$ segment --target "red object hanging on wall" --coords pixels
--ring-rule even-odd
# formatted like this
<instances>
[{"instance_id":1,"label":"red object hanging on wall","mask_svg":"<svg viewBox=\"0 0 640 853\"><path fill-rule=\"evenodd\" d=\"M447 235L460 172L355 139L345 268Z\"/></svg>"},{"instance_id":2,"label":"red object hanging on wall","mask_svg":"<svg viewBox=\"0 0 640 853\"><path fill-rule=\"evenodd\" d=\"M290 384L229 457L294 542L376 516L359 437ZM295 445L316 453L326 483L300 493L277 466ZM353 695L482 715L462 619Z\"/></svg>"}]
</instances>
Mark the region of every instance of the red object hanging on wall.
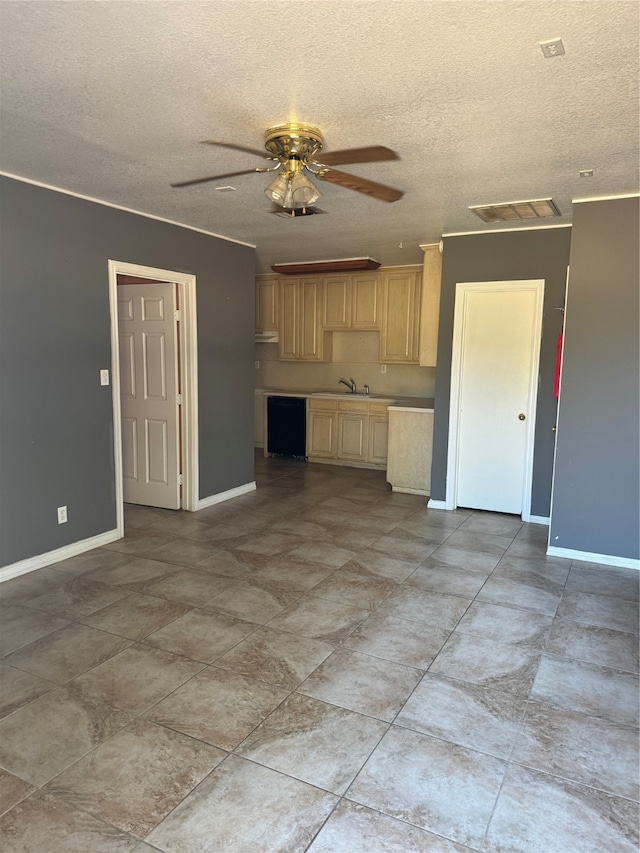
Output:
<instances>
[{"instance_id":1,"label":"red object hanging on wall","mask_svg":"<svg viewBox=\"0 0 640 853\"><path fill-rule=\"evenodd\" d=\"M557 344L556 360L554 378L554 397L558 398L559 397L562 362L563 330L562 329L558 337Z\"/></svg>"}]
</instances>

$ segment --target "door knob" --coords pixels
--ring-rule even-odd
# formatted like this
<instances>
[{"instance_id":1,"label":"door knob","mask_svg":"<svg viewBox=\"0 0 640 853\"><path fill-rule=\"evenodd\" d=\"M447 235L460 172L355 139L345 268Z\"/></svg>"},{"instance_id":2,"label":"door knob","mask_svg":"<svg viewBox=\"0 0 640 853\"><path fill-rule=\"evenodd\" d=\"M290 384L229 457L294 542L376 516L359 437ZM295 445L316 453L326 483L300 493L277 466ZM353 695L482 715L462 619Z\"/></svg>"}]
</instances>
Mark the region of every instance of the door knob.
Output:
<instances>
[{"instance_id":1,"label":"door knob","mask_svg":"<svg viewBox=\"0 0 640 853\"><path fill-rule=\"evenodd\" d=\"M521 421L525 421L526 420L526 416L524 413L520 413L517 418Z\"/></svg>"}]
</instances>

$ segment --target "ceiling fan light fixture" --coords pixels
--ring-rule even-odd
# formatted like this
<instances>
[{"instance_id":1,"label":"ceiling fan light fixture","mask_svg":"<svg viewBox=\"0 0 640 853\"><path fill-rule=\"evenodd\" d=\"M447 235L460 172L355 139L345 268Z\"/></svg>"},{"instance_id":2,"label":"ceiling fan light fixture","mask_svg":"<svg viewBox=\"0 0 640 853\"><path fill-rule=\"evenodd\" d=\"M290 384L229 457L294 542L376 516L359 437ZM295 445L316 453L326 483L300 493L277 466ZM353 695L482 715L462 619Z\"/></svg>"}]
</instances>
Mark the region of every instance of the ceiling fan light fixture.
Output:
<instances>
[{"instance_id":1,"label":"ceiling fan light fixture","mask_svg":"<svg viewBox=\"0 0 640 853\"><path fill-rule=\"evenodd\" d=\"M266 196L275 203L281 206L284 206L287 193L290 193L289 178L289 173L285 171L279 173L275 179L269 184L265 191Z\"/></svg>"},{"instance_id":2,"label":"ceiling fan light fixture","mask_svg":"<svg viewBox=\"0 0 640 853\"><path fill-rule=\"evenodd\" d=\"M312 204L320 198L322 194L303 172L299 172L293 175L289 183L291 199L291 204L285 204L286 207L296 208L301 207L305 207Z\"/></svg>"}]
</instances>

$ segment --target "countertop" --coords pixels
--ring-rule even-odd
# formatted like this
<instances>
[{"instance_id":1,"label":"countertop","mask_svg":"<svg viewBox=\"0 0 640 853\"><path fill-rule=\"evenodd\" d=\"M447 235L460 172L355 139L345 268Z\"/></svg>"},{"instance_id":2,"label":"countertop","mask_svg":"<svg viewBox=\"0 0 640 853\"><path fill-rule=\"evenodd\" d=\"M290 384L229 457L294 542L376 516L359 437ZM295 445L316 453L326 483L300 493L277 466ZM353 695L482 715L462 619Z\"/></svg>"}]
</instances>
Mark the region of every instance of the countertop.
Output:
<instances>
[{"instance_id":1,"label":"countertop","mask_svg":"<svg viewBox=\"0 0 640 853\"><path fill-rule=\"evenodd\" d=\"M371 400L382 403L388 403L388 407L395 410L414 411L433 411L434 405L434 398L405 396L373 393L369 395L361 394L351 394L347 391L343 392L324 390L314 391L291 389L256 388L255 391L276 396L315 397L324 397L360 400L364 401Z\"/></svg>"}]
</instances>

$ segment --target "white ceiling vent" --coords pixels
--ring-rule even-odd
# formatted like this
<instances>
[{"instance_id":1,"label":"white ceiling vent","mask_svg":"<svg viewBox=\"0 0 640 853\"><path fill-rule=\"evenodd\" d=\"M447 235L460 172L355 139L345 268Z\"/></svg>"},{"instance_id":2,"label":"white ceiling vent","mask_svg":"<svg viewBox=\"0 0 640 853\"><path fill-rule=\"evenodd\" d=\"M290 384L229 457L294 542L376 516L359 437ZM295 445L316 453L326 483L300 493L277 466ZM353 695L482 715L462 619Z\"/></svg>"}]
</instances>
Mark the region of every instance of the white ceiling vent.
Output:
<instances>
[{"instance_id":1,"label":"white ceiling vent","mask_svg":"<svg viewBox=\"0 0 640 853\"><path fill-rule=\"evenodd\" d=\"M562 215L551 198L546 199L538 199L488 205L470 206L470 210L477 214L483 221L491 223L497 222L555 217Z\"/></svg>"}]
</instances>

